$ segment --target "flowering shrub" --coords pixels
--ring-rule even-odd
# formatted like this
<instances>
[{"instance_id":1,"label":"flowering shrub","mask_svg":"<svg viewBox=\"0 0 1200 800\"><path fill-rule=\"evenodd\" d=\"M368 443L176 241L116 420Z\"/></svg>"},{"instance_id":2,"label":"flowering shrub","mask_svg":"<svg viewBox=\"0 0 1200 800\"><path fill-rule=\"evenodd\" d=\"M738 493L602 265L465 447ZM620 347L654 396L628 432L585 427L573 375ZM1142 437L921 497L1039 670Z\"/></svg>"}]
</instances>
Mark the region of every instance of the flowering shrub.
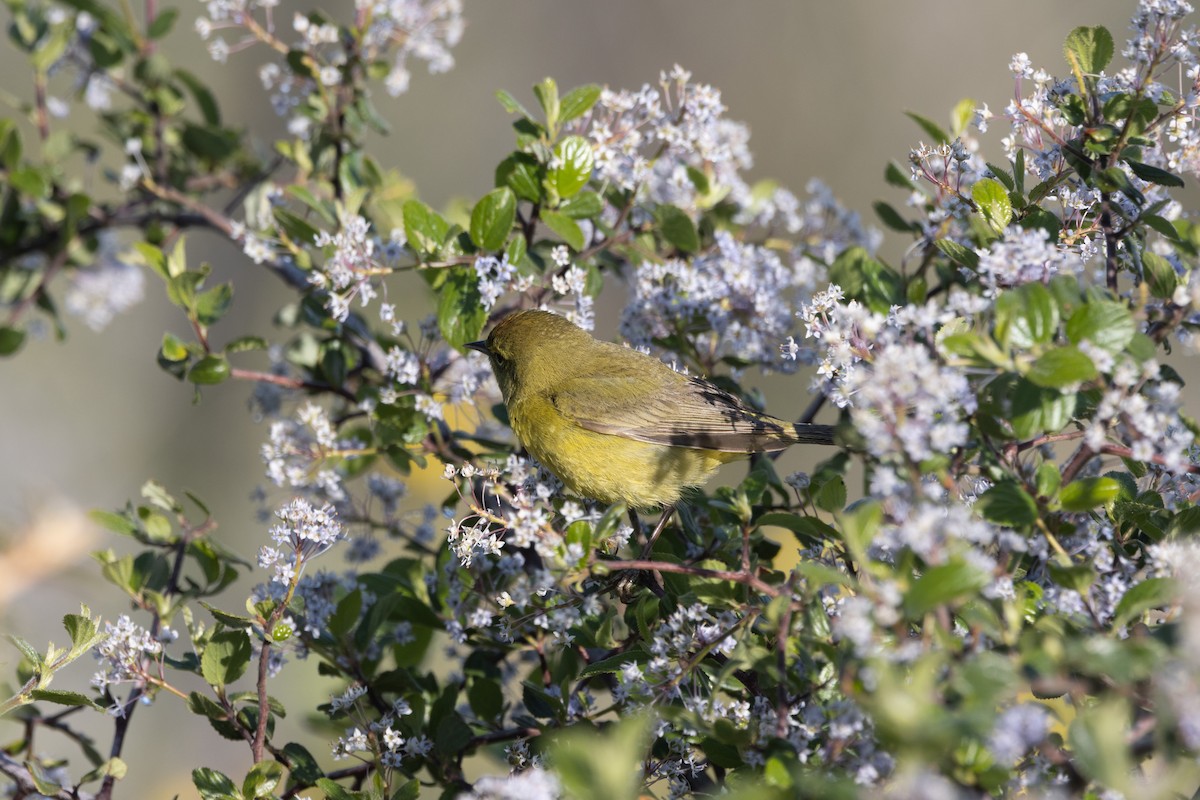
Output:
<instances>
[{"instance_id":1,"label":"flowering shrub","mask_svg":"<svg viewBox=\"0 0 1200 800\"><path fill-rule=\"evenodd\" d=\"M431 209L362 145L377 125L372 90L404 93L414 61L445 71L464 24L457 1L358 2L352 21L314 11L281 21L273 1L210 0L196 27L216 61L266 57L259 76L288 132L268 160L223 123L216 96L156 47L179 14L161 7L143 27L95 0L9 0L11 40L28 54L38 92L26 126L0 119L0 354L16 357L34 321L65 329L64 311L99 329L156 284L190 324L193 337L163 336L157 363L201 394L233 379L254 383L253 412L268 424L261 453L277 510L254 564L214 543L207 508L147 482L140 503L95 519L139 548L136 555L96 554L104 576L134 607L113 623L82 613L64 618L71 645L41 652L19 639L18 691L0 707L21 724L17 742L0 753L0 769L15 797L110 798L135 762L122 748L130 725L176 702L249 751L246 773L229 777L196 760L193 779L202 798L416 798L424 786L457 798L770 796L1180 796L1200 785L1200 544L1200 454L1175 361L1194 352L1200 317L1200 229L1173 192L1200 173L1200 44L1181 0L1141 0L1119 60L1112 34L1101 26L1069 32L1061 77L1014 56L1015 98L1000 112L961 103L947 127L915 115L925 140L886 175L901 199L874 206L881 223L910 244L897 265L875 255L882 235L813 182L805 195L748 183L749 131L726 116L720 93L676 67L635 91L538 83L532 112L504 91L517 142L495 171L496 186L459 217ZM777 475L771 458L755 458L738 485L694 494L649 554L638 517L571 496L512 440L487 362L463 347L516 307L549 307L591 330L603 285L629 293L619 326L627 341L744 396L748 367L812 374L810 417L837 418L840 446L810 474ZM224 234L296 293L270 341L226 329L233 288L188 261L182 234L194 227ZM344 685L328 702L285 716L271 679L305 660ZM446 500L417 509L405 503L406 475L436 461L444 471ZM67 92L99 110L103 145L58 125ZM404 321L389 298L406 272L428 285L430 316ZM101 187L72 174L70 157L105 151L122 161ZM89 691L50 685L61 667L90 653L99 665ZM293 738L313 713L338 729L327 753L312 753ZM84 763L52 761L33 747L45 732L80 743ZM73 714L110 714L112 741L99 748L73 729ZM247 598L235 596L234 581L248 571L260 581ZM269 369L249 368L248 351L266 352ZM1006 123L998 146L977 137Z\"/></svg>"}]
</instances>

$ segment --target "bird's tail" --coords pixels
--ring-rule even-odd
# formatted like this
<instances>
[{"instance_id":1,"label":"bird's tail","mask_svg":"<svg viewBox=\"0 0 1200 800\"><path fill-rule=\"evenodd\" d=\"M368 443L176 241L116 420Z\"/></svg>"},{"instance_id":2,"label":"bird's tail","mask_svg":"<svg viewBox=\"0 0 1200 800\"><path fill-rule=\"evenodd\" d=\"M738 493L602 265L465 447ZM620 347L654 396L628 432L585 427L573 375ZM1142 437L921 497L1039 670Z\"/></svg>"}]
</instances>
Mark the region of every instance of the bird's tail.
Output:
<instances>
[{"instance_id":1,"label":"bird's tail","mask_svg":"<svg viewBox=\"0 0 1200 800\"><path fill-rule=\"evenodd\" d=\"M795 423L791 425L795 439L795 443L808 444L833 445L835 427L830 425L806 423Z\"/></svg>"}]
</instances>

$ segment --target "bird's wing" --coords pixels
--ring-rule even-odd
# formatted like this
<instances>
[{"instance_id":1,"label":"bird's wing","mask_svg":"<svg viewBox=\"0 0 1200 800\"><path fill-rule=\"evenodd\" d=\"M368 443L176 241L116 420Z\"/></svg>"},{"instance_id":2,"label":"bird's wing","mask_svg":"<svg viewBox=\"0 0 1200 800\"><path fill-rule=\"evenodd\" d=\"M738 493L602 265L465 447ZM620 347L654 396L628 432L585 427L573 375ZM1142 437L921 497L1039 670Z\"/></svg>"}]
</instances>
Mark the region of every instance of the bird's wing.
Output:
<instances>
[{"instance_id":1,"label":"bird's wing","mask_svg":"<svg viewBox=\"0 0 1200 800\"><path fill-rule=\"evenodd\" d=\"M799 441L794 426L748 408L734 396L703 380L668 376L647 392L647 375L635 377L595 373L577 376L559 386L548 398L559 411L585 429L655 444L738 453L761 452L779 450Z\"/></svg>"}]
</instances>

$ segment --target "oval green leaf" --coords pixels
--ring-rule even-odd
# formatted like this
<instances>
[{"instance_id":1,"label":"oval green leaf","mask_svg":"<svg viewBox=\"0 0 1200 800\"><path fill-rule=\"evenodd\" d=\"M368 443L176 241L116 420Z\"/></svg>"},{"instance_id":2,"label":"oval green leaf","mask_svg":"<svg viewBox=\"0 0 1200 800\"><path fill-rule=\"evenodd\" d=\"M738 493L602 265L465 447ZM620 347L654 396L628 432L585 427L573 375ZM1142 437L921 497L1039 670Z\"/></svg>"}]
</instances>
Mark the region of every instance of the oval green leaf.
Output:
<instances>
[{"instance_id":1,"label":"oval green leaf","mask_svg":"<svg viewBox=\"0 0 1200 800\"><path fill-rule=\"evenodd\" d=\"M502 248L512 228L516 214L516 197L513 191L506 186L492 191L479 200L472 211L470 222L470 237L477 247L486 251L496 251Z\"/></svg>"}]
</instances>

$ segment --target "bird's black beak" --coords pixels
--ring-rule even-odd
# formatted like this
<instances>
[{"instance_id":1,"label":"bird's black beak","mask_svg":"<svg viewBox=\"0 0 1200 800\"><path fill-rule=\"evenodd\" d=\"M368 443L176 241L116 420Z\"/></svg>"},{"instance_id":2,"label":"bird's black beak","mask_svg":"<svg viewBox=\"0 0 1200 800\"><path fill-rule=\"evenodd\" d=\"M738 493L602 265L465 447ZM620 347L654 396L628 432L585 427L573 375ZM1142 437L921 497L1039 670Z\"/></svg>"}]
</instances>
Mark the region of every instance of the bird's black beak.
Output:
<instances>
[{"instance_id":1,"label":"bird's black beak","mask_svg":"<svg viewBox=\"0 0 1200 800\"><path fill-rule=\"evenodd\" d=\"M487 343L484 339L479 341L471 342L465 344L466 348L474 350L490 356L490 351L487 346Z\"/></svg>"}]
</instances>

